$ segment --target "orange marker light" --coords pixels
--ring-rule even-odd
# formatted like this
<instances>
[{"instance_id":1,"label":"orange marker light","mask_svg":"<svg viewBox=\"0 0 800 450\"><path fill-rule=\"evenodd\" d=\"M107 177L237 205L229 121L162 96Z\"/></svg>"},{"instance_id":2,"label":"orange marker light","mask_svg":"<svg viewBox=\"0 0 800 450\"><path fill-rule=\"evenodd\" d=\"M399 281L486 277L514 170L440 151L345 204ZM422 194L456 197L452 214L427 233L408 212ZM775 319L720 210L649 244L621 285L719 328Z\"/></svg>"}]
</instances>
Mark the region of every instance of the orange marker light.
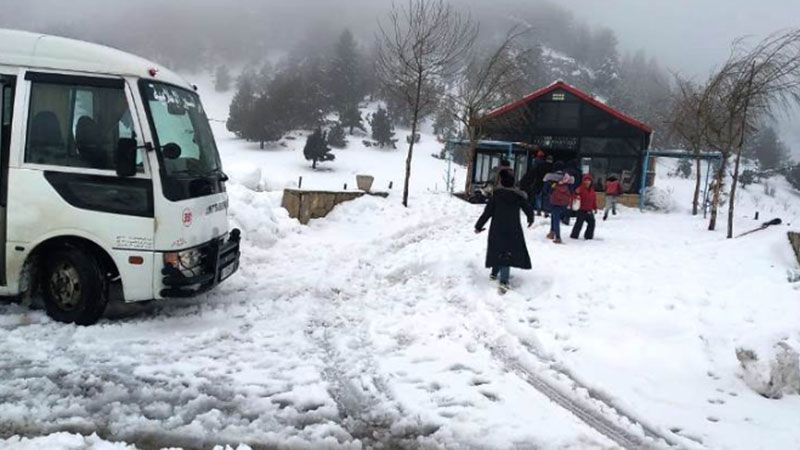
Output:
<instances>
[{"instance_id":1,"label":"orange marker light","mask_svg":"<svg viewBox=\"0 0 800 450\"><path fill-rule=\"evenodd\" d=\"M135 265L142 265L144 262L144 258L140 256L130 256L128 260L130 264Z\"/></svg>"},{"instance_id":2,"label":"orange marker light","mask_svg":"<svg viewBox=\"0 0 800 450\"><path fill-rule=\"evenodd\" d=\"M179 258L178 253L174 252L170 252L168 253L164 253L163 260L164 258L164 263L173 267L178 267L179 265Z\"/></svg>"}]
</instances>

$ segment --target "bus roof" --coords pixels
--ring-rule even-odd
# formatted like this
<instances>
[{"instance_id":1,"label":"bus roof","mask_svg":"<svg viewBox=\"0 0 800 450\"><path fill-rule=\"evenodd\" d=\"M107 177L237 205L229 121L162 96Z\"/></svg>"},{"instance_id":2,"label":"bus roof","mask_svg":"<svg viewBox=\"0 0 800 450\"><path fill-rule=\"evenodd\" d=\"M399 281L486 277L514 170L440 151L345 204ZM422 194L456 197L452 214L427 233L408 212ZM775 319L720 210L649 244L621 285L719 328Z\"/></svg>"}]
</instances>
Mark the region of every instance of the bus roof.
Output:
<instances>
[{"instance_id":1,"label":"bus roof","mask_svg":"<svg viewBox=\"0 0 800 450\"><path fill-rule=\"evenodd\" d=\"M193 87L182 77L162 66L134 55L109 47L82 41L36 33L0 28L0 66L17 66L35 69L76 71L119 76L133 76L166 82L190 89ZM155 77L151 73L151 69L155 69Z\"/></svg>"}]
</instances>

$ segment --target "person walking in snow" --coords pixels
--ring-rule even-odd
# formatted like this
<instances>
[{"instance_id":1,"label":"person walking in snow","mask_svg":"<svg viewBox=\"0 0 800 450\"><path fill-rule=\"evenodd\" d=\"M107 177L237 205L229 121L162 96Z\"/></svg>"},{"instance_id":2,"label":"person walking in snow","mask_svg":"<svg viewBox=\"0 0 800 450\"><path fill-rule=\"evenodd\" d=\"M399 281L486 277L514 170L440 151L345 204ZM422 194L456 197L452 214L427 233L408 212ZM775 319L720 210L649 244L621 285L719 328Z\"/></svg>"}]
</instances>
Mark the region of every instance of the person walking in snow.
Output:
<instances>
[{"instance_id":1,"label":"person walking in snow","mask_svg":"<svg viewBox=\"0 0 800 450\"><path fill-rule=\"evenodd\" d=\"M548 173L544 178L544 182L548 185L551 220L551 225L549 234L547 235L548 239L552 239L554 243L558 244L562 243L560 229L562 217L565 213L572 200L572 194L570 190L570 186L574 181L573 177L565 173L564 163L559 161L554 164L554 172Z\"/></svg>"},{"instance_id":2,"label":"person walking in snow","mask_svg":"<svg viewBox=\"0 0 800 450\"><path fill-rule=\"evenodd\" d=\"M542 187L541 189L542 207L545 219L549 217L551 210L549 198L551 192L551 188L550 184L544 182L544 178L546 175L554 170L553 155L547 155L544 164L541 165L541 170L538 170L536 176L541 179Z\"/></svg>"},{"instance_id":3,"label":"person walking in snow","mask_svg":"<svg viewBox=\"0 0 800 450\"><path fill-rule=\"evenodd\" d=\"M617 176L612 174L606 179L605 190L605 204L603 220L608 220L609 211L611 211L613 215L617 215L616 209L619 197L622 195L622 188Z\"/></svg>"},{"instance_id":4,"label":"person walking in snow","mask_svg":"<svg viewBox=\"0 0 800 450\"><path fill-rule=\"evenodd\" d=\"M485 190L487 194L491 195L500 185L500 178L499 176L501 172L509 171L513 173L513 169L509 160L505 159L501 159L498 165L491 169L488 176L487 183Z\"/></svg>"},{"instance_id":5,"label":"person walking in snow","mask_svg":"<svg viewBox=\"0 0 800 450\"><path fill-rule=\"evenodd\" d=\"M499 176L500 172L512 170L511 163L508 159L501 159L498 165L491 169L489 176L489 181L496 187L500 186L500 180Z\"/></svg>"},{"instance_id":6,"label":"person walking in snow","mask_svg":"<svg viewBox=\"0 0 800 450\"><path fill-rule=\"evenodd\" d=\"M542 215L544 208L542 191L544 183L543 178L550 170L551 166L546 161L544 151L537 150L534 160L526 173L520 181L520 188L525 191L533 205L536 215Z\"/></svg>"},{"instance_id":7,"label":"person walking in snow","mask_svg":"<svg viewBox=\"0 0 800 450\"><path fill-rule=\"evenodd\" d=\"M573 181L570 185L570 192L574 195L575 191L581 184L581 175L580 164L577 159L572 159L565 164L564 172L571 176ZM568 206L568 207L562 217L562 223L569 227L571 218L577 216L577 212Z\"/></svg>"},{"instance_id":8,"label":"person walking in snow","mask_svg":"<svg viewBox=\"0 0 800 450\"><path fill-rule=\"evenodd\" d=\"M502 295L509 289L510 268L531 269L531 262L520 221L520 209L524 212L527 218L528 228L534 223L534 213L525 193L514 188L514 177L511 171L501 171L498 175L501 184L495 191L475 225L475 234L482 232L487 222L491 219L485 263L486 268L491 268L490 278L494 280L499 276L499 290Z\"/></svg>"},{"instance_id":9,"label":"person walking in snow","mask_svg":"<svg viewBox=\"0 0 800 450\"><path fill-rule=\"evenodd\" d=\"M595 224L595 220L594 215L597 211L597 204L596 193L593 187L593 180L591 174L585 174L582 178L581 185L576 188L575 193L576 198L579 199L579 207L576 215L577 219L570 235L571 239L578 239L582 229L585 221L587 226L584 236L586 240L590 240L594 238Z\"/></svg>"}]
</instances>

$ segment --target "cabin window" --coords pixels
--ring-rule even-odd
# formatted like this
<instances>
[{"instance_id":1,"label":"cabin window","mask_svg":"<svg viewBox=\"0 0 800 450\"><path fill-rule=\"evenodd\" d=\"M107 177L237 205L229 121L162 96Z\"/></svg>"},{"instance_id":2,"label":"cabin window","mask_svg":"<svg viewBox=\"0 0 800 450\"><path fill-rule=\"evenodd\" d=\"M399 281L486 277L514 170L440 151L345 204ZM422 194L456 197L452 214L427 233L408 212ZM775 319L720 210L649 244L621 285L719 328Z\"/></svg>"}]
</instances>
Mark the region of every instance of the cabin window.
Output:
<instances>
[{"instance_id":1,"label":"cabin window","mask_svg":"<svg viewBox=\"0 0 800 450\"><path fill-rule=\"evenodd\" d=\"M580 116L580 104L569 102L539 102L536 107L535 125L540 129L559 129L571 130L579 128Z\"/></svg>"},{"instance_id":2,"label":"cabin window","mask_svg":"<svg viewBox=\"0 0 800 450\"><path fill-rule=\"evenodd\" d=\"M63 83L34 82L32 82L25 157L27 163L108 170L115 170L115 154L119 139L135 137L130 112L123 88L91 86ZM143 170L141 163L138 170Z\"/></svg>"}]
</instances>

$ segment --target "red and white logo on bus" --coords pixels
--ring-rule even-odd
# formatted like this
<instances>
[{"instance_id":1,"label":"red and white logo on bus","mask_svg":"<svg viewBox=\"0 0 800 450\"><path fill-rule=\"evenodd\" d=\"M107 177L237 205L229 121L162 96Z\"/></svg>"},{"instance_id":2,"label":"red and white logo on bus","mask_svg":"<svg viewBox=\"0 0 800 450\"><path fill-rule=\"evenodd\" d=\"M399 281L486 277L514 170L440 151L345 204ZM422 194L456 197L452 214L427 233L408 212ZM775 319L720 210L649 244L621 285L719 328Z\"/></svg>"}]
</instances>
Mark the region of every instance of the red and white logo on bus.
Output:
<instances>
[{"instance_id":1,"label":"red and white logo on bus","mask_svg":"<svg viewBox=\"0 0 800 450\"><path fill-rule=\"evenodd\" d=\"M182 222L185 227L187 227L191 226L193 218L193 215L191 209L187 208L183 210L182 217Z\"/></svg>"}]
</instances>

